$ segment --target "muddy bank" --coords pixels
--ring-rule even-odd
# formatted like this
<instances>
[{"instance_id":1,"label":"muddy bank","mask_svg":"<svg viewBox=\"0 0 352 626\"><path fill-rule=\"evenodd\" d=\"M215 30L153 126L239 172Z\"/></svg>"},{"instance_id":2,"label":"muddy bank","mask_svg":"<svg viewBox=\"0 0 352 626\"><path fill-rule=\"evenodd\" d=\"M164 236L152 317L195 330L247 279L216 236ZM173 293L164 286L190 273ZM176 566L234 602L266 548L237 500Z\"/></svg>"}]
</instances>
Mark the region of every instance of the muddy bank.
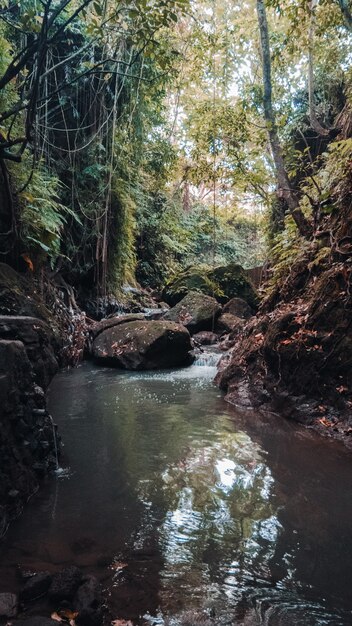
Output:
<instances>
[{"instance_id":1,"label":"muddy bank","mask_svg":"<svg viewBox=\"0 0 352 626\"><path fill-rule=\"evenodd\" d=\"M259 407L273 411L316 430L327 436L341 439L349 446L352 432L352 392L351 385L352 363L352 334L351 255L348 247L343 254L340 247L335 245L321 262L316 262L320 244L316 240L304 250L291 268L287 276L263 303L258 315L247 323L241 331L230 334L228 344L231 352L222 359L216 379L217 384L226 392L226 399L231 403L246 407ZM334 240L338 241L344 234L337 231Z\"/></svg>"}]
</instances>

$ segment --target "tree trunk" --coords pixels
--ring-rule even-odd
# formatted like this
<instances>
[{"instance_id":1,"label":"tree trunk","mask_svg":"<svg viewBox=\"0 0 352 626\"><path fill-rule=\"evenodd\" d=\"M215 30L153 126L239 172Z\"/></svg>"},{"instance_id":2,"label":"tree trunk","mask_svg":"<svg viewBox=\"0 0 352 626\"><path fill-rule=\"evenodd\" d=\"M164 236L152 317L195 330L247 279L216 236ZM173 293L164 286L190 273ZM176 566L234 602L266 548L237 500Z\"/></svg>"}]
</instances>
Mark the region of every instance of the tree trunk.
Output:
<instances>
[{"instance_id":1,"label":"tree trunk","mask_svg":"<svg viewBox=\"0 0 352 626\"><path fill-rule=\"evenodd\" d=\"M351 33L352 31L352 14L351 10L349 6L349 1L347 0L338 0L339 5L344 18L345 24L347 28Z\"/></svg>"},{"instance_id":2,"label":"tree trunk","mask_svg":"<svg viewBox=\"0 0 352 626\"><path fill-rule=\"evenodd\" d=\"M315 91L314 70L314 54L313 52L314 48L315 26L315 9L317 4L317 0L310 0L309 6L310 18L310 22L308 40L308 84L309 106L309 115L311 127L321 136L329 136L329 131L321 125L316 116L315 102L314 89Z\"/></svg>"},{"instance_id":3,"label":"tree trunk","mask_svg":"<svg viewBox=\"0 0 352 626\"><path fill-rule=\"evenodd\" d=\"M286 170L281 146L277 130L275 114L272 103L271 59L268 28L265 4L264 0L257 0L257 10L261 44L264 95L263 99L264 111L264 115L266 123L270 146L275 166L278 191L278 196L284 198L292 216L301 235L305 237L310 237L312 230L310 224L299 207L298 199L293 190Z\"/></svg>"}]
</instances>

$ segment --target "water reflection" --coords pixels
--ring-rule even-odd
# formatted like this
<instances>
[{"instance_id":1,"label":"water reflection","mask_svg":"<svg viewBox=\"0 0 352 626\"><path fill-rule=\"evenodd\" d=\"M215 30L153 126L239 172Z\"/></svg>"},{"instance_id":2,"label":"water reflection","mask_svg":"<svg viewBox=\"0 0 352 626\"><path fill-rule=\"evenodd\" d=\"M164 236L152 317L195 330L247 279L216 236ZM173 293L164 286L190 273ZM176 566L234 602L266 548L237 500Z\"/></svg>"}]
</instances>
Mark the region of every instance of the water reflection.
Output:
<instances>
[{"instance_id":1,"label":"water reflection","mask_svg":"<svg viewBox=\"0 0 352 626\"><path fill-rule=\"evenodd\" d=\"M69 480L52 482L35 498L21 520L13 526L1 551L0 582L10 590L9 569L18 562L41 569L54 568L73 562L100 576L108 587L108 602L113 616L136 619L143 614L168 616L169 623L188 623L190 611L195 611L194 624L203 610L220 624L315 625L352 623L349 583L352 575L350 532L352 521L352 466L350 457L338 446L331 446L281 419L236 412L225 404L218 389L211 384L215 369L210 358L204 364L177 371L127 374L86 365L58 376L51 391L51 408L65 441L66 463L72 470ZM128 564L127 568L115 568L120 561Z\"/></svg>"}]
</instances>

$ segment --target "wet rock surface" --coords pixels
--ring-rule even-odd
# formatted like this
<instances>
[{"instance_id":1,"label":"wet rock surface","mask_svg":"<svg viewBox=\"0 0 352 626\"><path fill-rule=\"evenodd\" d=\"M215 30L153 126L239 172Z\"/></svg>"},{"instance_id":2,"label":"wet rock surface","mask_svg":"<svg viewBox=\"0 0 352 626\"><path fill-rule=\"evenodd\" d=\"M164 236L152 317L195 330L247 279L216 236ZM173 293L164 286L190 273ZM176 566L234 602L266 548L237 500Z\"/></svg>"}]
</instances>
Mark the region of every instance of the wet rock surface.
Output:
<instances>
[{"instance_id":1,"label":"wet rock surface","mask_svg":"<svg viewBox=\"0 0 352 626\"><path fill-rule=\"evenodd\" d=\"M0 536L6 531L9 521L20 514L25 503L38 487L40 479L51 469L56 468L56 456L53 425L46 409L44 389L35 383L36 376L23 341L2 339L0 343L0 503Z\"/></svg>"},{"instance_id":2,"label":"wet rock surface","mask_svg":"<svg viewBox=\"0 0 352 626\"><path fill-rule=\"evenodd\" d=\"M36 383L45 388L49 385L50 381L58 370L58 362L55 355L58 348L57 340L49 326L42 320L37 318L24 316L10 316L0 315L0 339L13 340L21 341L24 346L35 376Z\"/></svg>"},{"instance_id":3,"label":"wet rock surface","mask_svg":"<svg viewBox=\"0 0 352 626\"><path fill-rule=\"evenodd\" d=\"M16 617L18 610L18 598L16 594L10 593L0 593L0 618L12 618Z\"/></svg>"},{"instance_id":4,"label":"wet rock surface","mask_svg":"<svg viewBox=\"0 0 352 626\"><path fill-rule=\"evenodd\" d=\"M164 315L164 320L169 320L184 325L192 335L201 331L212 331L215 325L216 320L220 314L221 310L221 306L214 298L195 291L189 293L177 304Z\"/></svg>"},{"instance_id":5,"label":"wet rock surface","mask_svg":"<svg viewBox=\"0 0 352 626\"><path fill-rule=\"evenodd\" d=\"M55 601L66 600L72 600L82 580L82 572L76 566L71 566L62 570L53 576L52 582L48 591L50 599Z\"/></svg>"},{"instance_id":6,"label":"wet rock surface","mask_svg":"<svg viewBox=\"0 0 352 626\"><path fill-rule=\"evenodd\" d=\"M191 362L190 352L192 348L189 332L182 325L167 321L135 321L111 327L100 333L94 341L92 351L95 360L100 363L131 370L141 370L172 367L184 365Z\"/></svg>"},{"instance_id":7,"label":"wet rock surface","mask_svg":"<svg viewBox=\"0 0 352 626\"><path fill-rule=\"evenodd\" d=\"M219 336L215 333L210 331L202 331L193 335L193 340L195 344L202 345L212 345L216 344L219 340Z\"/></svg>"},{"instance_id":8,"label":"wet rock surface","mask_svg":"<svg viewBox=\"0 0 352 626\"><path fill-rule=\"evenodd\" d=\"M15 626L57 626L57 621L47 617L41 616L32 616L22 619L16 620L15 624L17 625Z\"/></svg>"},{"instance_id":9,"label":"wet rock surface","mask_svg":"<svg viewBox=\"0 0 352 626\"><path fill-rule=\"evenodd\" d=\"M63 626L70 623L85 626L101 626L103 619L103 598L101 584L95 576L85 574L75 566L70 566L51 574L47 571L27 572L25 581L21 586L19 599L16 593L0 593L0 618L19 618L13 622L16 626L52 626L60 622Z\"/></svg>"},{"instance_id":10,"label":"wet rock surface","mask_svg":"<svg viewBox=\"0 0 352 626\"><path fill-rule=\"evenodd\" d=\"M21 590L20 599L21 597L21 602L26 603L34 600L44 595L48 590L50 586L52 581L52 575L46 571L37 573L27 579L24 585Z\"/></svg>"},{"instance_id":11,"label":"wet rock surface","mask_svg":"<svg viewBox=\"0 0 352 626\"><path fill-rule=\"evenodd\" d=\"M90 333L92 341L102 332L110 328L131 322L136 321L143 321L146 317L142 314L135 314L126 314L115 316L110 317L97 322L90 328Z\"/></svg>"}]
</instances>

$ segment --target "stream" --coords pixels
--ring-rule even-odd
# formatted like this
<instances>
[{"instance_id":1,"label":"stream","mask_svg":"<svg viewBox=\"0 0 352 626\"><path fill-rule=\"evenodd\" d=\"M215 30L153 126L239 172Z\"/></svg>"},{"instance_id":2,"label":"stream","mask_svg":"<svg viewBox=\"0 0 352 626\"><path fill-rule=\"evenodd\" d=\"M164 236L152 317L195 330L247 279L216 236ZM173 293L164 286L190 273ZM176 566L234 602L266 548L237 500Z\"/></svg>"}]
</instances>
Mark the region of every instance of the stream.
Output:
<instances>
[{"instance_id":1,"label":"stream","mask_svg":"<svg viewBox=\"0 0 352 626\"><path fill-rule=\"evenodd\" d=\"M134 623L198 625L225 624L301 626L352 625L352 456L346 449L277 416L240 411L226 403L221 392L213 383L216 357L210 356L185 369L151 372L129 373L84 363L76 369L57 374L50 389L49 407L64 442L61 469L31 500L21 518L12 524L0 548L0 590L11 590L16 587L16 566L51 571L72 563L101 579L111 619L131 619Z\"/></svg>"}]
</instances>

